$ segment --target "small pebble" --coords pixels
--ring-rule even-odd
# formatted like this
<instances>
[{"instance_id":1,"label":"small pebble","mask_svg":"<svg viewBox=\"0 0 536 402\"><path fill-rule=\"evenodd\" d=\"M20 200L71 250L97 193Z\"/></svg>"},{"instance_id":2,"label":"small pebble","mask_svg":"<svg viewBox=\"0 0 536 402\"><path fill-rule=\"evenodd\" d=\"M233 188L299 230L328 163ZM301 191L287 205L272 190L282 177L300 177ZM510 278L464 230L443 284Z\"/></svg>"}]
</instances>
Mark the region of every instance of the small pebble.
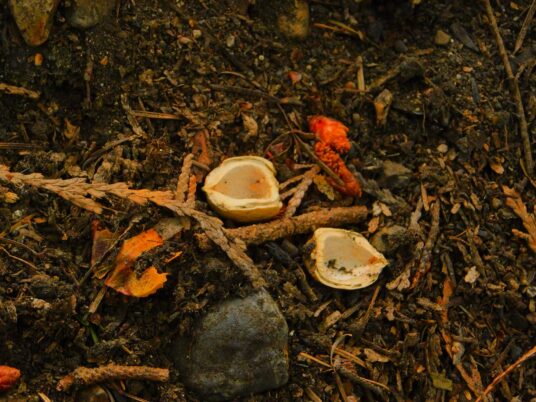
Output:
<instances>
[{"instance_id":1,"label":"small pebble","mask_svg":"<svg viewBox=\"0 0 536 402\"><path fill-rule=\"evenodd\" d=\"M395 50L399 53L406 53L408 52L408 48L405 43L401 40L396 40L394 44L394 46Z\"/></svg>"},{"instance_id":2,"label":"small pebble","mask_svg":"<svg viewBox=\"0 0 536 402\"><path fill-rule=\"evenodd\" d=\"M443 154L447 153L449 148L447 144L441 144L437 146L437 151Z\"/></svg>"},{"instance_id":3,"label":"small pebble","mask_svg":"<svg viewBox=\"0 0 536 402\"><path fill-rule=\"evenodd\" d=\"M445 46L449 44L450 42L451 37L445 32L441 30L438 30L436 33L434 40L434 43L439 46Z\"/></svg>"}]
</instances>

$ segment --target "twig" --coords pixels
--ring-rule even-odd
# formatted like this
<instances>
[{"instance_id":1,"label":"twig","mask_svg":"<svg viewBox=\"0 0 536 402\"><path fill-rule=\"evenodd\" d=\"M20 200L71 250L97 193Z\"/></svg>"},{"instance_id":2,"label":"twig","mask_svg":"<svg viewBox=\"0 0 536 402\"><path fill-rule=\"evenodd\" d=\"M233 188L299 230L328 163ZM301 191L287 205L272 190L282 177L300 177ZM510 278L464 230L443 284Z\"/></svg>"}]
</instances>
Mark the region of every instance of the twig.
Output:
<instances>
[{"instance_id":1,"label":"twig","mask_svg":"<svg viewBox=\"0 0 536 402\"><path fill-rule=\"evenodd\" d=\"M389 399L386 392L393 392L390 388L383 384L360 376L354 373L348 369L339 364L335 364L334 367L335 371L341 375L357 385L361 386L372 391L383 399L387 401Z\"/></svg>"},{"instance_id":2,"label":"twig","mask_svg":"<svg viewBox=\"0 0 536 402\"><path fill-rule=\"evenodd\" d=\"M307 213L291 218L284 218L265 223L246 226L234 229L226 229L226 233L233 238L240 239L248 245L256 245L297 234L303 234L314 230L320 227L337 227L350 224L354 224L366 218L368 211L365 206L354 206L352 207L345 207L329 208ZM208 250L211 246L208 237L200 234L196 235L199 247L204 250Z\"/></svg>"},{"instance_id":3,"label":"twig","mask_svg":"<svg viewBox=\"0 0 536 402\"><path fill-rule=\"evenodd\" d=\"M38 188L42 188L55 193L75 205L98 214L103 213L104 206L88 197L104 198L108 195L112 195L129 200L140 205L144 205L150 202L173 211L176 215L190 217L198 222L208 238L220 247L237 267L241 269L246 277L251 281L254 288L262 287L266 284L259 271L251 259L246 253L246 246L241 239L235 238L224 230L222 221L196 210L174 199L174 193L170 191L154 191L143 189L137 190L129 188L126 183L115 183L111 184L99 183L88 183L79 178L65 180L57 179L46 179L40 174L24 174L10 172L5 165L0 165L0 181L10 182L19 185L23 184Z\"/></svg>"},{"instance_id":4,"label":"twig","mask_svg":"<svg viewBox=\"0 0 536 402\"><path fill-rule=\"evenodd\" d=\"M148 134L145 132L136 119L128 103L128 99L126 94L121 94L121 100L122 106L127 115L127 119L132 128L133 132L139 137L148 138Z\"/></svg>"},{"instance_id":5,"label":"twig","mask_svg":"<svg viewBox=\"0 0 536 402\"><path fill-rule=\"evenodd\" d=\"M173 120L180 120L181 118L182 117L175 114L158 112L147 111L143 110L131 110L132 115L136 117L141 117L151 119Z\"/></svg>"},{"instance_id":6,"label":"twig","mask_svg":"<svg viewBox=\"0 0 536 402\"><path fill-rule=\"evenodd\" d=\"M0 142L0 149L10 149L14 150L21 149L30 149L41 148L44 146L39 144L25 143L16 143L4 142Z\"/></svg>"},{"instance_id":7,"label":"twig","mask_svg":"<svg viewBox=\"0 0 536 402\"><path fill-rule=\"evenodd\" d=\"M161 382L167 382L169 379L169 369L156 368L145 366L132 366L108 365L101 367L93 368L79 367L59 381L56 387L56 391L67 391L73 386L87 385L116 380L145 380Z\"/></svg>"},{"instance_id":8,"label":"twig","mask_svg":"<svg viewBox=\"0 0 536 402\"><path fill-rule=\"evenodd\" d=\"M503 62L512 94L513 94L516 105L520 129L520 133L523 145L526 168L529 175L532 176L534 171L534 165L532 155L531 145L524 108L518 84L512 71L510 63L497 23L492 7L489 0L482 0L486 9L486 13L495 36L499 52Z\"/></svg>"},{"instance_id":9,"label":"twig","mask_svg":"<svg viewBox=\"0 0 536 402\"><path fill-rule=\"evenodd\" d=\"M39 92L20 87L15 86L3 83L0 83L0 92L3 92L8 94L24 96L28 97L31 99L35 100L39 99L40 95L40 93Z\"/></svg>"},{"instance_id":10,"label":"twig","mask_svg":"<svg viewBox=\"0 0 536 402\"><path fill-rule=\"evenodd\" d=\"M439 233L439 228L440 206L439 201L436 201L432 206L431 211L432 217L432 221L428 236L422 252L418 268L413 278L412 283L410 288L413 289L418 284L420 280L430 269L432 261L433 253L433 249Z\"/></svg>"},{"instance_id":11,"label":"twig","mask_svg":"<svg viewBox=\"0 0 536 402\"><path fill-rule=\"evenodd\" d=\"M536 11L536 0L533 1L528 11L517 38L514 49L514 54L521 49L522 45L532 21L533 18Z\"/></svg>"},{"instance_id":12,"label":"twig","mask_svg":"<svg viewBox=\"0 0 536 402\"><path fill-rule=\"evenodd\" d=\"M265 92L260 90L234 86L226 86L214 84L209 85L211 89L220 91L224 92L235 93L240 95L253 96L257 96L265 99L270 102L277 104L282 104L298 106L303 106L302 102L295 100L291 98L285 98L281 99Z\"/></svg>"},{"instance_id":13,"label":"twig","mask_svg":"<svg viewBox=\"0 0 536 402\"><path fill-rule=\"evenodd\" d=\"M193 159L193 154L189 154L184 158L183 163L177 184L175 194L175 198L177 201L182 203L185 202L186 197L189 185L189 181L191 168Z\"/></svg>"},{"instance_id":14,"label":"twig","mask_svg":"<svg viewBox=\"0 0 536 402\"><path fill-rule=\"evenodd\" d=\"M0 247L0 251L1 250L9 257L26 265L31 268L32 271L34 272L38 272L38 271L37 267L33 264L23 259L13 255L8 252L4 247Z\"/></svg>"},{"instance_id":15,"label":"twig","mask_svg":"<svg viewBox=\"0 0 536 402\"><path fill-rule=\"evenodd\" d=\"M310 301L314 303L318 300L318 298L311 286L309 284L305 273L302 267L297 264L296 263L295 269L295 273L301 288L302 292L308 297Z\"/></svg>"},{"instance_id":16,"label":"twig","mask_svg":"<svg viewBox=\"0 0 536 402\"><path fill-rule=\"evenodd\" d=\"M497 375L493 381L489 384L481 395L477 398L476 402L482 401L494 388L499 382L503 380L506 375L507 375L525 361L532 357L536 354L536 345L533 347L512 364L504 371Z\"/></svg>"},{"instance_id":17,"label":"twig","mask_svg":"<svg viewBox=\"0 0 536 402\"><path fill-rule=\"evenodd\" d=\"M378 285L375 289L368 307L364 315L358 319L355 323L351 325L350 329L352 333L355 337L360 336L364 331L367 325L374 307L377 297L382 286Z\"/></svg>"},{"instance_id":18,"label":"twig","mask_svg":"<svg viewBox=\"0 0 536 402\"><path fill-rule=\"evenodd\" d=\"M190 177L188 189L188 194L186 202L186 205L191 208L195 208L196 194L197 184L197 180L195 176L196 175L191 175Z\"/></svg>"},{"instance_id":19,"label":"twig","mask_svg":"<svg viewBox=\"0 0 536 402\"><path fill-rule=\"evenodd\" d=\"M320 168L316 165L308 171L303 175L303 179L296 189L292 197L289 201L286 209L284 214L284 218L289 218L293 216L300 205L302 200L311 184L315 175L319 173Z\"/></svg>"}]
</instances>

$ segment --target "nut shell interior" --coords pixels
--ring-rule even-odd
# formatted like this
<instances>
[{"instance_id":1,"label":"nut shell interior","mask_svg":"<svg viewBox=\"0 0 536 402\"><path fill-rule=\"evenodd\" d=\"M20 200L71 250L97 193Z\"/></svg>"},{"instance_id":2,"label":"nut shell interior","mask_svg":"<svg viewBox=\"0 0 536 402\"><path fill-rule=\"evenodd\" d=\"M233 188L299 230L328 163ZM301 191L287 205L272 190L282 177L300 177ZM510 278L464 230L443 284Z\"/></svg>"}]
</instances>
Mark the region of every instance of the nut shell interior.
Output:
<instances>
[{"instance_id":1,"label":"nut shell interior","mask_svg":"<svg viewBox=\"0 0 536 402\"><path fill-rule=\"evenodd\" d=\"M375 282L383 269L388 263L385 257L379 252L359 233L347 230L330 228L321 228L316 230L313 236L308 243L313 250L305 259L306 265L313 277L325 285L333 288L351 290L367 287Z\"/></svg>"},{"instance_id":2,"label":"nut shell interior","mask_svg":"<svg viewBox=\"0 0 536 402\"><path fill-rule=\"evenodd\" d=\"M203 189L211 206L221 215L239 222L250 222L266 220L272 218L280 211L282 204L279 194L279 184L275 176L275 170L273 164L264 158L253 156L243 156L226 159L216 168L207 175Z\"/></svg>"}]
</instances>

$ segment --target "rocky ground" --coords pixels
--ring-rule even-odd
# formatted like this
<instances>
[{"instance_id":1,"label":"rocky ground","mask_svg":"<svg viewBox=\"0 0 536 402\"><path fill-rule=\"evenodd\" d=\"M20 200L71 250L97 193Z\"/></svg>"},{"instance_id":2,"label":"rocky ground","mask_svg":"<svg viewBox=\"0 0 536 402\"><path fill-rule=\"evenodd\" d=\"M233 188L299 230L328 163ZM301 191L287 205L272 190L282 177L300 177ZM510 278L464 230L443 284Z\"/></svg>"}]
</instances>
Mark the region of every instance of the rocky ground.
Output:
<instances>
[{"instance_id":1,"label":"rocky ground","mask_svg":"<svg viewBox=\"0 0 536 402\"><path fill-rule=\"evenodd\" d=\"M536 90L534 24L523 24L536 6L529 0L491 2L515 80L509 80L484 1L358 1L313 0L309 2L125 0L116 2L0 0L0 214L0 364L19 369L22 377L4 391L0 369L0 401L202 401L206 400L283 401L407 401L536 400L536 364L530 358L536 351L536 264L535 177L530 165L530 148L536 148ZM316 281L305 269L309 232L249 246L248 252L266 285L255 291L242 255L231 259L217 247L203 248L199 240L214 214L200 188L206 171L230 156L255 155L271 158L281 183L303 173L318 161L306 151L314 145L306 119L311 115L326 115L347 125L352 146L344 161L362 185L362 197L344 196L327 183L325 170L315 176L295 214L320 213L326 208L365 206L366 212L343 227L362 233L390 261L376 283L362 290L335 290ZM189 153L194 153L193 172L199 183L189 231L184 221L157 251L141 255L134 268L138 274L151 264L168 275L162 288L148 297L124 296L104 284L104 276L113 265L123 241L166 221L174 213L154 203L136 204L123 187L119 196L99 197L103 209L70 191L82 188L73 182L43 182L31 173L39 173L48 179L77 179L95 184L126 182L130 189L175 190L182 164ZM88 375L98 386L57 387L58 381L79 367L96 368L111 365L144 366L168 371L145 371L141 379L124 372L118 377ZM103 254L96 245L107 229L112 235ZM504 375L504 380L484 396L485 387ZM227 230L241 226L224 219Z\"/></svg>"}]
</instances>

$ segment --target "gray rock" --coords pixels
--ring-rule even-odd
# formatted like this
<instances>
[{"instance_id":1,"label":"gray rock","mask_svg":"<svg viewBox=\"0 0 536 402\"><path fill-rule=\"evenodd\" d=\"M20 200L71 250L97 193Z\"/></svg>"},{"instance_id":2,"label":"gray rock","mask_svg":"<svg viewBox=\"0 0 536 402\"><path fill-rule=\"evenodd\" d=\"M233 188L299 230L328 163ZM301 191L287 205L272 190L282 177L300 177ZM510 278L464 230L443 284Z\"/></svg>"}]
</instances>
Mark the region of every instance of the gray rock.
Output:
<instances>
[{"instance_id":1,"label":"gray rock","mask_svg":"<svg viewBox=\"0 0 536 402\"><path fill-rule=\"evenodd\" d=\"M403 187L407 184L411 177L411 170L399 163L388 160L384 160L382 163L382 171L381 176L379 180L380 185L384 186L391 189L395 189Z\"/></svg>"},{"instance_id":2,"label":"gray rock","mask_svg":"<svg viewBox=\"0 0 536 402\"><path fill-rule=\"evenodd\" d=\"M377 250L383 254L391 254L397 249L401 246L407 243L406 238L407 229L401 226L397 225L392 225L394 226L383 227L376 233L371 238L370 242Z\"/></svg>"},{"instance_id":3,"label":"gray rock","mask_svg":"<svg viewBox=\"0 0 536 402\"><path fill-rule=\"evenodd\" d=\"M226 301L216 307L201 320L190 339L180 339L176 341L176 359L183 382L207 401L221 401L257 393L282 386L288 381L288 326L276 303L264 289L245 298Z\"/></svg>"},{"instance_id":4,"label":"gray rock","mask_svg":"<svg viewBox=\"0 0 536 402\"><path fill-rule=\"evenodd\" d=\"M60 0L9 0L9 4L11 12L25 42L31 46L38 46L44 43L48 38L52 25L55 12Z\"/></svg>"},{"instance_id":5,"label":"gray rock","mask_svg":"<svg viewBox=\"0 0 536 402\"><path fill-rule=\"evenodd\" d=\"M72 4L67 13L67 20L72 27L85 29L95 26L107 17L112 14L116 4L116 0L72 0Z\"/></svg>"}]
</instances>

